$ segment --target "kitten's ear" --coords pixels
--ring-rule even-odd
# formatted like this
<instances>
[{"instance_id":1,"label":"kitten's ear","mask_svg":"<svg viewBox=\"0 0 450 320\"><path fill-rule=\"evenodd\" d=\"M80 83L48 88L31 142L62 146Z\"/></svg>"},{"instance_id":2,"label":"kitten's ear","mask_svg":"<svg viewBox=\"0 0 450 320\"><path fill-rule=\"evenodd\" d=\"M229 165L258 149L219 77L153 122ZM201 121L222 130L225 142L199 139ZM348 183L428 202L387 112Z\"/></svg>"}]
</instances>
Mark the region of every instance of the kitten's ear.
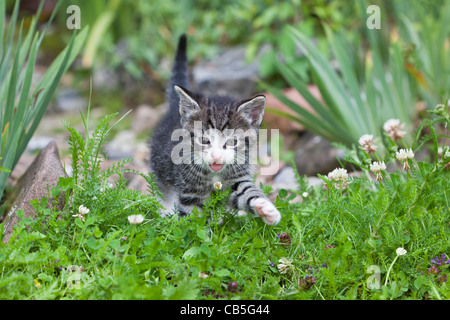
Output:
<instances>
[{"instance_id":1,"label":"kitten's ear","mask_svg":"<svg viewBox=\"0 0 450 320\"><path fill-rule=\"evenodd\" d=\"M241 113L250 123L253 127L259 127L261 123L263 118L265 105L266 101L265 96L261 95L257 96L244 102L238 107L237 112Z\"/></svg>"},{"instance_id":2,"label":"kitten's ear","mask_svg":"<svg viewBox=\"0 0 450 320\"><path fill-rule=\"evenodd\" d=\"M191 97L191 93L187 90L179 86L175 85L174 87L178 95L180 100L179 103L179 109L180 115L181 117L185 117L190 115L199 110L200 110L200 108L197 102Z\"/></svg>"}]
</instances>

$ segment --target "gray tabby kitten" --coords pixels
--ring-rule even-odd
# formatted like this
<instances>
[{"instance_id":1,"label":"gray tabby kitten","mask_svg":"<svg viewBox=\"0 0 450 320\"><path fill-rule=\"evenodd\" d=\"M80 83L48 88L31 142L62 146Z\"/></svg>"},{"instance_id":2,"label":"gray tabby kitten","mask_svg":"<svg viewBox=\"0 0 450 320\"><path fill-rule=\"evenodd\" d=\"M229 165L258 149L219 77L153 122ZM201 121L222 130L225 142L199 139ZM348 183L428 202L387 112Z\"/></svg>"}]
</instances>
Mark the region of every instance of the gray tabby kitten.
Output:
<instances>
[{"instance_id":1,"label":"gray tabby kitten","mask_svg":"<svg viewBox=\"0 0 450 320\"><path fill-rule=\"evenodd\" d=\"M166 195L165 200L166 213L170 213L175 204L180 215L190 214L194 206L201 209L203 201L210 196L216 182L220 182L223 188L231 187L230 204L234 208L255 214L262 218L265 223L270 225L279 223L281 217L280 213L266 196L251 181L249 148L257 144L247 136L233 134L236 131L257 133L263 117L265 105L265 97L261 95L240 101L226 96L206 96L189 90L186 49L187 45L186 35L181 35L178 46L169 86L167 92L169 103L169 110L157 128L150 145L151 149L150 165L161 192ZM182 162L174 160L174 156L179 156L177 151L180 146L179 136L174 138L173 133L177 131L186 132L184 142L188 141L188 148L183 149Z\"/></svg>"}]
</instances>

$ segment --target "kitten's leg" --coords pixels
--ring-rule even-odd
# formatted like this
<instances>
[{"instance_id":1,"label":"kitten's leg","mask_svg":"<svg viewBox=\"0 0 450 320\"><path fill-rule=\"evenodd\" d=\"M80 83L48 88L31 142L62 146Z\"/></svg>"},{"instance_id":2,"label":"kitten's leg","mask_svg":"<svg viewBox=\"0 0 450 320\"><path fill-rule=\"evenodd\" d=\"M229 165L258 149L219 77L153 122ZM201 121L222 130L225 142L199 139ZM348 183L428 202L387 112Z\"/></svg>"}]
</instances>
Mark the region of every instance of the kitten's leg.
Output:
<instances>
[{"instance_id":1,"label":"kitten's leg","mask_svg":"<svg viewBox=\"0 0 450 320\"><path fill-rule=\"evenodd\" d=\"M179 214L180 216L189 215L192 211L195 206L201 211L201 210L203 206L203 199L200 197L194 194L188 193L180 193L178 197L178 206Z\"/></svg>"},{"instance_id":2,"label":"kitten's leg","mask_svg":"<svg viewBox=\"0 0 450 320\"><path fill-rule=\"evenodd\" d=\"M171 191L168 191L164 198L162 202L162 205L164 208L161 215L163 217L165 217L169 215L173 215L176 211L174 210L177 205L177 199L176 192L173 190L169 190Z\"/></svg>"},{"instance_id":3,"label":"kitten's leg","mask_svg":"<svg viewBox=\"0 0 450 320\"><path fill-rule=\"evenodd\" d=\"M232 187L232 192L230 197L230 201L233 206L239 210L243 210L252 212L262 218L265 223L269 225L276 224L280 221L281 215L279 212L269 199L265 196L263 192L256 187L250 180L250 177L245 179L242 179L234 183Z\"/></svg>"}]
</instances>

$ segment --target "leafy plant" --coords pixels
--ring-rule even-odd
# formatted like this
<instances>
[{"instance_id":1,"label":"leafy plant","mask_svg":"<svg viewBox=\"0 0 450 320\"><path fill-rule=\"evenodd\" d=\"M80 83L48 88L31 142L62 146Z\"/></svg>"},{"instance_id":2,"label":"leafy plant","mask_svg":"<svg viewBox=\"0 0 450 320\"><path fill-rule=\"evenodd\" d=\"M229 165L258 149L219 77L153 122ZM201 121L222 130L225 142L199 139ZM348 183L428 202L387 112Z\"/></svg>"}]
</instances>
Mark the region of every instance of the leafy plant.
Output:
<instances>
[{"instance_id":1,"label":"leafy plant","mask_svg":"<svg viewBox=\"0 0 450 320\"><path fill-rule=\"evenodd\" d=\"M436 104L446 102L450 97L450 50L448 46L448 40L450 36L450 27L448 23L450 16L450 3L446 1L427 2L421 1L408 2L394 1L395 16L399 29L399 38L404 43L406 60L405 63L409 71L414 77L418 83L421 96L426 102L428 107Z\"/></svg>"},{"instance_id":2,"label":"leafy plant","mask_svg":"<svg viewBox=\"0 0 450 320\"><path fill-rule=\"evenodd\" d=\"M21 210L16 213L20 219L8 244L0 243L0 298L5 299L199 299L289 300L304 299L346 300L367 299L448 299L450 295L447 279L450 268L449 237L450 152L445 146L442 155L438 154L438 138L450 138L436 133L434 129L450 120L449 109L438 107L432 117L424 121L416 133L412 149L416 152L430 144L438 156L430 163L407 158L409 169L395 169L396 151L391 147L383 160L390 165L391 171L384 170L381 181L374 180L364 149L347 150L349 159L359 166L365 175L350 177L338 182L322 175L326 188L308 186L306 178L296 175L300 187L290 195L287 190L279 190L275 203L282 214L282 221L272 228L252 216L234 216L225 210L229 191L218 188L206 202L203 214L195 213L185 217L172 216L160 217L157 196L127 190L120 177L113 187L106 187L103 172L125 173L120 160L103 171L97 168L100 141L105 141L111 116L106 117L80 147L79 134L71 132L71 150L78 173L72 177L61 178L57 186L50 191L49 197L32 203L38 213L37 220L25 219ZM55 199L63 192L69 199L63 211L47 208L48 199ZM132 226L127 218L131 215L143 217L133 220ZM149 176L149 191L156 189ZM431 132L423 141L421 131ZM302 201L293 201L297 195L302 195Z\"/></svg>"},{"instance_id":3,"label":"leafy plant","mask_svg":"<svg viewBox=\"0 0 450 320\"><path fill-rule=\"evenodd\" d=\"M305 53L310 65L313 81L319 88L323 102L315 98L307 89L307 84L302 78L297 69L288 67L283 63L278 64L280 72L286 79L288 83L300 93L314 110L312 112L287 98L277 88L266 85L275 96L299 115L293 116L284 112L270 109L271 112L287 117L302 124L308 129L322 136L331 141L336 141L348 146L356 143L363 134L371 134L376 137L382 138L382 127L385 121L392 118L399 119L407 128L411 128L415 113L414 106L414 99L415 95L407 74L403 67L403 60L401 48L398 44L391 44L388 66L384 66L376 36L369 34L370 48L370 56L366 56L364 73L362 80L351 58L358 54L342 32L332 32L329 28L325 27L330 46L339 66L339 74L328 62L323 55L308 38L295 28L288 26L287 31L298 46ZM412 137L406 137L405 141L410 141Z\"/></svg>"},{"instance_id":4,"label":"leafy plant","mask_svg":"<svg viewBox=\"0 0 450 320\"><path fill-rule=\"evenodd\" d=\"M23 21L18 28L18 12L20 1L16 1L8 27L6 27L5 2L0 3L0 41L1 45L0 68L1 87L0 92L0 104L1 108L0 121L1 138L0 143L0 166L9 171L0 171L0 199L3 194L6 182L9 176L9 172L16 164L41 120L62 76L72 63L85 41L87 29L81 31L79 35L73 34L70 42L53 62L37 85L33 88L32 81L37 54L45 34L45 30L40 34L36 30L37 17L33 19L28 31L25 35ZM41 3L37 16L41 11L43 2Z\"/></svg>"},{"instance_id":5,"label":"leafy plant","mask_svg":"<svg viewBox=\"0 0 450 320\"><path fill-rule=\"evenodd\" d=\"M64 121L64 126L71 134L69 138L70 152L72 159L72 173L73 187L71 195L65 206L69 208L78 208L82 205L96 210L99 225L113 225L127 213L131 215L135 212L145 212L149 214L158 214L160 204L153 198L160 195L152 176L130 169L123 168L134 159L123 159L116 162L104 170L101 170L101 164L104 160L103 146L110 130L131 111L122 116L117 122L110 126L111 121L118 113L106 116L102 119L93 132L89 135L89 120L90 108L88 108L87 118L82 117L85 128L85 140L82 134ZM146 181L149 187L148 191L151 196L145 196L137 191L125 189L126 182L124 175L128 173L139 175ZM119 176L113 184L111 176ZM117 199L116 203L111 201Z\"/></svg>"}]
</instances>

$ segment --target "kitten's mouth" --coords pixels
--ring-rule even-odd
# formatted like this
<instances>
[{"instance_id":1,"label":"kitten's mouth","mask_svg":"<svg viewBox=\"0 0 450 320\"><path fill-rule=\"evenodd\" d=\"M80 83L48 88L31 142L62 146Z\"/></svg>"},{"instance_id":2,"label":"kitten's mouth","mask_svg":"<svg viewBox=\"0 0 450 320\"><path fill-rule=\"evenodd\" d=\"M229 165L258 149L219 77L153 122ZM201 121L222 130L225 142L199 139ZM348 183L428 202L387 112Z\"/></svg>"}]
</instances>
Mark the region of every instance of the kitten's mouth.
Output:
<instances>
[{"instance_id":1,"label":"kitten's mouth","mask_svg":"<svg viewBox=\"0 0 450 320\"><path fill-rule=\"evenodd\" d=\"M211 169L212 170L215 172L217 172L221 170L224 166L224 164L214 163L210 164L209 166Z\"/></svg>"}]
</instances>

